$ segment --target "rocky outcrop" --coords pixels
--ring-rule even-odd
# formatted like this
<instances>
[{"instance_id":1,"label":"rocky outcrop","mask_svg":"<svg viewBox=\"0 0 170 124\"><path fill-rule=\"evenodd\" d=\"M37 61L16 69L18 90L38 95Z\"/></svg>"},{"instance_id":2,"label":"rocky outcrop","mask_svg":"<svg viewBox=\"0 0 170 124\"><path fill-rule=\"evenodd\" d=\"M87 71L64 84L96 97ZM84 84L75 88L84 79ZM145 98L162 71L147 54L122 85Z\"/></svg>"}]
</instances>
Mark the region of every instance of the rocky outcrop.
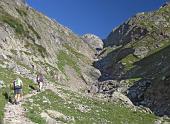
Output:
<instances>
[{"instance_id":1,"label":"rocky outcrop","mask_svg":"<svg viewBox=\"0 0 170 124\"><path fill-rule=\"evenodd\" d=\"M103 41L101 40L102 39L97 36L92 34L86 34L82 36L82 39L92 47L93 49L98 50L102 50L103 48Z\"/></svg>"},{"instance_id":2,"label":"rocky outcrop","mask_svg":"<svg viewBox=\"0 0 170 124\"><path fill-rule=\"evenodd\" d=\"M149 33L147 29L136 25L132 23L132 25L130 21L128 21L126 22L119 27L115 29L110 33L105 42L105 46L107 47L108 46L112 46L116 45L117 46L122 44L126 44L130 42L135 40L140 39L148 33Z\"/></svg>"},{"instance_id":3,"label":"rocky outcrop","mask_svg":"<svg viewBox=\"0 0 170 124\"><path fill-rule=\"evenodd\" d=\"M166 77L165 79L153 82L153 83L147 90L144 95L144 98L141 104L144 106L146 106L150 108L151 108L152 111L157 115L162 116L166 115L170 116L170 98L169 93L170 95L169 87L170 89L169 77Z\"/></svg>"}]
</instances>

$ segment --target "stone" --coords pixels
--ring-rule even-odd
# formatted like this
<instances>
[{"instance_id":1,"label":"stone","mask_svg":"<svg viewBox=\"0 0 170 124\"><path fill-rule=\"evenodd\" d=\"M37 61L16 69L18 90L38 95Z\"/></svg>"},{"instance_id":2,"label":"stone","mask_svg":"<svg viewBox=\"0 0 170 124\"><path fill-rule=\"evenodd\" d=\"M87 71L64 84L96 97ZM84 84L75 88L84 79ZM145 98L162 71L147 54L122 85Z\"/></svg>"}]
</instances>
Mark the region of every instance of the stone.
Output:
<instances>
[{"instance_id":1,"label":"stone","mask_svg":"<svg viewBox=\"0 0 170 124\"><path fill-rule=\"evenodd\" d=\"M47 114L51 117L57 120L63 119L67 122L72 122L73 124L74 120L75 122L74 117L70 117L63 114L57 111L51 110L47 110Z\"/></svg>"},{"instance_id":2,"label":"stone","mask_svg":"<svg viewBox=\"0 0 170 124\"><path fill-rule=\"evenodd\" d=\"M145 47L139 47L135 49L134 55L138 56L139 58L143 58L148 54L149 50Z\"/></svg>"},{"instance_id":3,"label":"stone","mask_svg":"<svg viewBox=\"0 0 170 124\"><path fill-rule=\"evenodd\" d=\"M42 118L44 118L47 124L57 124L57 121L49 116L47 113L43 112L40 114Z\"/></svg>"},{"instance_id":4,"label":"stone","mask_svg":"<svg viewBox=\"0 0 170 124\"><path fill-rule=\"evenodd\" d=\"M79 104L77 109L81 112L85 113L90 111L92 109L88 106Z\"/></svg>"},{"instance_id":5,"label":"stone","mask_svg":"<svg viewBox=\"0 0 170 124\"><path fill-rule=\"evenodd\" d=\"M153 123L155 124L162 124L162 121L160 120L158 120Z\"/></svg>"},{"instance_id":6,"label":"stone","mask_svg":"<svg viewBox=\"0 0 170 124\"><path fill-rule=\"evenodd\" d=\"M119 92L117 92L115 91L112 95L111 99L114 101L116 101L120 100L121 101L127 105L134 106L130 99L126 96Z\"/></svg>"},{"instance_id":7,"label":"stone","mask_svg":"<svg viewBox=\"0 0 170 124\"><path fill-rule=\"evenodd\" d=\"M97 84L92 84L92 86L90 88L90 93L95 94L99 91Z\"/></svg>"}]
</instances>

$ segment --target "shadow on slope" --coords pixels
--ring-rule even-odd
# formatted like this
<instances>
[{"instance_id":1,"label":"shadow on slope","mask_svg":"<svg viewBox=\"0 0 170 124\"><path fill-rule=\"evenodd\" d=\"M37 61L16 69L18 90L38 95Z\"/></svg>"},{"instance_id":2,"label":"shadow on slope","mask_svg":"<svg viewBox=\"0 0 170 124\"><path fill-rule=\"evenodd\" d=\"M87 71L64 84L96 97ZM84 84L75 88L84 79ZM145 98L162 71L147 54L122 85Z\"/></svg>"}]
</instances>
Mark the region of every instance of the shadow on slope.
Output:
<instances>
[{"instance_id":1,"label":"shadow on slope","mask_svg":"<svg viewBox=\"0 0 170 124\"><path fill-rule=\"evenodd\" d=\"M150 108L156 115L161 116L166 115L170 116L170 105L169 107L170 101L170 54L170 46L167 46L167 47L163 49L158 52L151 55L139 61L134 63L134 68L127 72L125 78L127 79L136 78L140 78L142 79L138 81L132 86L128 89L128 96L135 105L142 105Z\"/></svg>"},{"instance_id":2,"label":"shadow on slope","mask_svg":"<svg viewBox=\"0 0 170 124\"><path fill-rule=\"evenodd\" d=\"M134 51L134 49L130 48L126 48L122 49L123 47L123 46L119 48L118 48L107 54L108 55L102 58L98 61L94 62L93 65L95 68L99 69L101 73L101 78L100 76L99 81L103 81L116 79L120 79L120 78L123 73L123 66L120 61L120 60L124 58L130 54L132 54Z\"/></svg>"}]
</instances>

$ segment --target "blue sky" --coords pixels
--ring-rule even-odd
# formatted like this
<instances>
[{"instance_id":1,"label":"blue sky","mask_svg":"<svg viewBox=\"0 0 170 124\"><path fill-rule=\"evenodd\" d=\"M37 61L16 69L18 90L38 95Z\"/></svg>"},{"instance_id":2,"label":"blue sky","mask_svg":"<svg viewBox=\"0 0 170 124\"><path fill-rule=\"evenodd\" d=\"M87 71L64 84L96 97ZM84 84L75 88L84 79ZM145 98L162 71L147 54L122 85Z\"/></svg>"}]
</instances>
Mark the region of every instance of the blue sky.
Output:
<instances>
[{"instance_id":1,"label":"blue sky","mask_svg":"<svg viewBox=\"0 0 170 124\"><path fill-rule=\"evenodd\" d=\"M102 38L106 38L113 28L121 24L129 18L139 12L147 11L151 11L159 8L162 4L166 2L168 0L27 0L27 3L34 8L39 11L51 18L55 19L56 20L63 25L69 28L74 32L79 35L82 35L87 33L91 33L97 35Z\"/></svg>"}]
</instances>

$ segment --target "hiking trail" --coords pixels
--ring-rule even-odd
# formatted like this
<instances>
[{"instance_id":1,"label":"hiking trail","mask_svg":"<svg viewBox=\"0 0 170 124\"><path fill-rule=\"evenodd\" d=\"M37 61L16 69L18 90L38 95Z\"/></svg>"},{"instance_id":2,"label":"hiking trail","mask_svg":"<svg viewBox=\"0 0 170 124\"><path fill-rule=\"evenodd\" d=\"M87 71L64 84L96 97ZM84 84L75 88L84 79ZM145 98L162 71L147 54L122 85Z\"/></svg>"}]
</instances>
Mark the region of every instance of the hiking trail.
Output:
<instances>
[{"instance_id":1,"label":"hiking trail","mask_svg":"<svg viewBox=\"0 0 170 124\"><path fill-rule=\"evenodd\" d=\"M31 94L26 94L28 95L23 96L23 98L22 102L21 101L19 105L16 105L9 102L5 105L5 112L3 122L4 120L4 124L36 124L34 123L26 117L26 114L27 110L21 106L23 105L21 104L24 104L27 100L29 98L42 92L38 92L34 90ZM57 90L58 85L57 87L52 84L49 84L45 86L44 89L45 90L49 89L50 90L51 90L56 93L58 93Z\"/></svg>"},{"instance_id":2,"label":"hiking trail","mask_svg":"<svg viewBox=\"0 0 170 124\"><path fill-rule=\"evenodd\" d=\"M25 101L28 97L29 98L34 95L36 95L39 93L34 92L33 93L25 95L23 98L22 102L18 105L13 104L9 102L6 104L5 109L4 120L4 124L35 124L32 122L27 118L26 117L26 109L23 108L22 105Z\"/></svg>"}]
</instances>

